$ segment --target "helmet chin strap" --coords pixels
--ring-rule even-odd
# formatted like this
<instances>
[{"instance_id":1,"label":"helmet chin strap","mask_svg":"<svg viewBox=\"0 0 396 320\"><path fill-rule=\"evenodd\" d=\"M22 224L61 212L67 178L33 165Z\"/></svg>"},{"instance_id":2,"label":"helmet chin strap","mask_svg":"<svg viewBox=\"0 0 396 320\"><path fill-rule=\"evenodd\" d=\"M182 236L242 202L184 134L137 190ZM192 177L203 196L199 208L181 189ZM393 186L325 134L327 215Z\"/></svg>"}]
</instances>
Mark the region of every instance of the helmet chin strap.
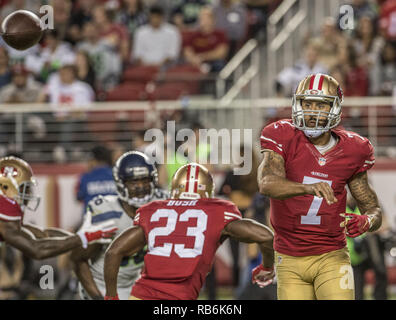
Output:
<instances>
[{"instance_id":1,"label":"helmet chin strap","mask_svg":"<svg viewBox=\"0 0 396 320\"><path fill-rule=\"evenodd\" d=\"M304 132L304 134L309 138L316 138L320 136L324 133L328 131L328 129L306 129L302 131Z\"/></svg>"}]
</instances>

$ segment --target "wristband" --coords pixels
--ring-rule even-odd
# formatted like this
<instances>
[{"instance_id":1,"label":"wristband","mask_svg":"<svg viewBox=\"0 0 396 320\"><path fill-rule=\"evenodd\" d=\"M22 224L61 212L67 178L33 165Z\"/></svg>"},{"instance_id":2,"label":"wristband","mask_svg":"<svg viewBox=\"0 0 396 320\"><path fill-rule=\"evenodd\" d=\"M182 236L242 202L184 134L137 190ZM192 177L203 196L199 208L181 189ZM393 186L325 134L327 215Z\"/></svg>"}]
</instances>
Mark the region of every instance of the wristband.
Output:
<instances>
[{"instance_id":1,"label":"wristband","mask_svg":"<svg viewBox=\"0 0 396 320\"><path fill-rule=\"evenodd\" d=\"M118 294L115 296L109 296L105 295L104 300L119 300Z\"/></svg>"}]
</instances>

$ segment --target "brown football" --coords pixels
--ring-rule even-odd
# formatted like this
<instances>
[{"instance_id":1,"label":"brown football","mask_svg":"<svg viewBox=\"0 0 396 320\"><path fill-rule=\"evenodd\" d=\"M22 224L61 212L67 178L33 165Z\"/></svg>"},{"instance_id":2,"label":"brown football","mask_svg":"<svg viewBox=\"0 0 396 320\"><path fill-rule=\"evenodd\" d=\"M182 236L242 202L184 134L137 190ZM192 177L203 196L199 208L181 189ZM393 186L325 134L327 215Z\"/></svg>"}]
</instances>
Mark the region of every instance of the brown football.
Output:
<instances>
[{"instance_id":1,"label":"brown football","mask_svg":"<svg viewBox=\"0 0 396 320\"><path fill-rule=\"evenodd\" d=\"M23 10L18 10L8 15L3 21L1 25L1 34L4 40L7 44L15 49L20 50L25 50L31 47L40 41L43 33L39 17L31 11Z\"/></svg>"}]
</instances>

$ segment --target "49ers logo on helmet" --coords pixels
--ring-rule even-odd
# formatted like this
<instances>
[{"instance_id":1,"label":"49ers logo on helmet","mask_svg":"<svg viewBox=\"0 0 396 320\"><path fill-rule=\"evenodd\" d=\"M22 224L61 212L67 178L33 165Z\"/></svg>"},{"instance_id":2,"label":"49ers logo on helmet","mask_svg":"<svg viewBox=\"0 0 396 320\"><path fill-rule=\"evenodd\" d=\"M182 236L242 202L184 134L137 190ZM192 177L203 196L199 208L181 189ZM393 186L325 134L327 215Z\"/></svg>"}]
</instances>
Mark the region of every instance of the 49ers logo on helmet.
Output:
<instances>
[{"instance_id":1,"label":"49ers logo on helmet","mask_svg":"<svg viewBox=\"0 0 396 320\"><path fill-rule=\"evenodd\" d=\"M322 95L324 94L322 90L317 90L313 89L311 90L307 90L306 89L305 94L310 95Z\"/></svg>"},{"instance_id":2,"label":"49ers logo on helmet","mask_svg":"<svg viewBox=\"0 0 396 320\"><path fill-rule=\"evenodd\" d=\"M0 169L0 171L1 175L6 177L10 175L13 177L16 177L18 174L18 170L15 168L10 166L6 166Z\"/></svg>"}]
</instances>

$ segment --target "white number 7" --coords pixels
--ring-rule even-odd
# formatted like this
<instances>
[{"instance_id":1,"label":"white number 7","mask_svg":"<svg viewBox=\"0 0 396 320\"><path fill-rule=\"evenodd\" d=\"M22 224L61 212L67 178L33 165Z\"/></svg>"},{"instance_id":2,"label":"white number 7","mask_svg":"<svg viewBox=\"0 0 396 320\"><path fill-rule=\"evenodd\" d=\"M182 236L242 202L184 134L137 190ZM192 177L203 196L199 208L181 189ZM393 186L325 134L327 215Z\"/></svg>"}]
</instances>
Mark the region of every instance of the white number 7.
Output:
<instances>
[{"instance_id":1,"label":"white number 7","mask_svg":"<svg viewBox=\"0 0 396 320\"><path fill-rule=\"evenodd\" d=\"M318 225L320 225L321 221L321 217L317 215L320 207L322 203L323 199L316 196L314 196L313 202L312 202L307 214L308 215L301 216L301 224ZM332 181L319 179L311 177L305 176L304 175L303 184L312 184L321 182L325 182L329 184L331 187Z\"/></svg>"}]
</instances>

